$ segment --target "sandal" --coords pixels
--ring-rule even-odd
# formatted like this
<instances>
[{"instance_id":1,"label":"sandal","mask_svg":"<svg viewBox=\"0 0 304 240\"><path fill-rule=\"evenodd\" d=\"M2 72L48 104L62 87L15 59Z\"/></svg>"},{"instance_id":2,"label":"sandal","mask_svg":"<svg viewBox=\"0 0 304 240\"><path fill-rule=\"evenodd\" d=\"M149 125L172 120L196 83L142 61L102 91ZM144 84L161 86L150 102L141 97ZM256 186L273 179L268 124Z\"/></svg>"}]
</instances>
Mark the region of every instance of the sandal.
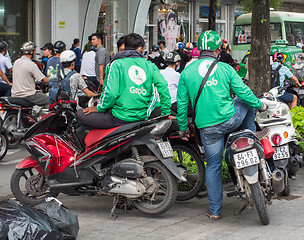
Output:
<instances>
[{"instance_id":1,"label":"sandal","mask_svg":"<svg viewBox=\"0 0 304 240\"><path fill-rule=\"evenodd\" d=\"M218 215L213 215L210 210L207 210L205 213L205 215L211 219L215 220L219 220L220 218L220 216Z\"/></svg>"}]
</instances>

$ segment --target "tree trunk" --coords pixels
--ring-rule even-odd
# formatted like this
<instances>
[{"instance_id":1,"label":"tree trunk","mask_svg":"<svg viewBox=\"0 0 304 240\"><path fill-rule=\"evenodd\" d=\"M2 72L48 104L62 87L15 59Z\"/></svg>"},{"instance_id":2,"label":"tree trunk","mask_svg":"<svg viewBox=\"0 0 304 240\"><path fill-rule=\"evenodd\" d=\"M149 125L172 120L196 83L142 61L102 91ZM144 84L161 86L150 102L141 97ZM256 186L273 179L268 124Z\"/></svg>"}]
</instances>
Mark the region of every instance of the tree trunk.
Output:
<instances>
[{"instance_id":1,"label":"tree trunk","mask_svg":"<svg viewBox=\"0 0 304 240\"><path fill-rule=\"evenodd\" d=\"M269 0L252 0L252 10L251 33L251 52L249 58L249 62L248 66L249 72L249 86L255 94L259 94L266 91L269 91L270 87L270 47L271 43L270 34L270 19L269 4Z\"/></svg>"},{"instance_id":2,"label":"tree trunk","mask_svg":"<svg viewBox=\"0 0 304 240\"><path fill-rule=\"evenodd\" d=\"M208 25L208 30L213 30L215 31L216 24L215 26L216 20L216 0L210 0L209 7Z\"/></svg>"}]
</instances>

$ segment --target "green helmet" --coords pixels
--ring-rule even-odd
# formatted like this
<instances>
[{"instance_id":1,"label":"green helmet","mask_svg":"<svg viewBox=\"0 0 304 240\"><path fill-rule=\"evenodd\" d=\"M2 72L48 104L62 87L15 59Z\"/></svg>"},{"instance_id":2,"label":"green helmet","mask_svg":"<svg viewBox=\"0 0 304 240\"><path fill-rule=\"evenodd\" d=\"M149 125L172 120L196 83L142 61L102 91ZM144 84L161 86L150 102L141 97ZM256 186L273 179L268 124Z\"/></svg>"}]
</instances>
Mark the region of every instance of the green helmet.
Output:
<instances>
[{"instance_id":1,"label":"green helmet","mask_svg":"<svg viewBox=\"0 0 304 240\"><path fill-rule=\"evenodd\" d=\"M204 32L199 36L198 43L198 49L201 50L216 51L214 50L218 49L222 42L222 40L220 36L217 32L210 30Z\"/></svg>"}]
</instances>

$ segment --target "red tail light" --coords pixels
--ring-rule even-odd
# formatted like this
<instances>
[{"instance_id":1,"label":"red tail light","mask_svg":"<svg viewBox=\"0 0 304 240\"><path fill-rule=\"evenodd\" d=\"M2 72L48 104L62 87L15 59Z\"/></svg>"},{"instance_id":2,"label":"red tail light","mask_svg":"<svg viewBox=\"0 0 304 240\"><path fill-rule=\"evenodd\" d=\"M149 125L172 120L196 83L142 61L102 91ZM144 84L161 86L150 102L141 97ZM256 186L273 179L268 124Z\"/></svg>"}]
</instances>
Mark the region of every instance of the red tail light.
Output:
<instances>
[{"instance_id":1,"label":"red tail light","mask_svg":"<svg viewBox=\"0 0 304 240\"><path fill-rule=\"evenodd\" d=\"M271 141L272 139L272 142L276 145L280 145L280 144L282 140L281 136L277 134L275 134L274 136L273 134Z\"/></svg>"},{"instance_id":2,"label":"red tail light","mask_svg":"<svg viewBox=\"0 0 304 240\"><path fill-rule=\"evenodd\" d=\"M254 140L250 138L244 137L242 137L237 139L232 143L231 148L236 151L244 150L252 147L254 143Z\"/></svg>"},{"instance_id":3,"label":"red tail light","mask_svg":"<svg viewBox=\"0 0 304 240\"><path fill-rule=\"evenodd\" d=\"M0 110L4 109L3 108L1 102L0 105Z\"/></svg>"}]
</instances>

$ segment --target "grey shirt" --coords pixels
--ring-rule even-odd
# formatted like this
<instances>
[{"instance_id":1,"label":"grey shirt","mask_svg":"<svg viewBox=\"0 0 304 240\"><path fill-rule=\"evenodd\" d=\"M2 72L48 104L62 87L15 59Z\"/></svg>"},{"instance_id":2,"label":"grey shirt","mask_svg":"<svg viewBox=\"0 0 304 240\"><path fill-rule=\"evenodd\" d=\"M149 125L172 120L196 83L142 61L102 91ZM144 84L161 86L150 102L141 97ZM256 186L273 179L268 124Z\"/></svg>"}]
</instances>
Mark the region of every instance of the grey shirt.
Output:
<instances>
[{"instance_id":1,"label":"grey shirt","mask_svg":"<svg viewBox=\"0 0 304 240\"><path fill-rule=\"evenodd\" d=\"M99 75L100 77L99 70L99 65L104 65L104 73L105 75L105 70L106 66L110 61L110 56L107 50L102 46L101 46L97 49L95 57L95 70L98 83L99 81Z\"/></svg>"}]
</instances>

